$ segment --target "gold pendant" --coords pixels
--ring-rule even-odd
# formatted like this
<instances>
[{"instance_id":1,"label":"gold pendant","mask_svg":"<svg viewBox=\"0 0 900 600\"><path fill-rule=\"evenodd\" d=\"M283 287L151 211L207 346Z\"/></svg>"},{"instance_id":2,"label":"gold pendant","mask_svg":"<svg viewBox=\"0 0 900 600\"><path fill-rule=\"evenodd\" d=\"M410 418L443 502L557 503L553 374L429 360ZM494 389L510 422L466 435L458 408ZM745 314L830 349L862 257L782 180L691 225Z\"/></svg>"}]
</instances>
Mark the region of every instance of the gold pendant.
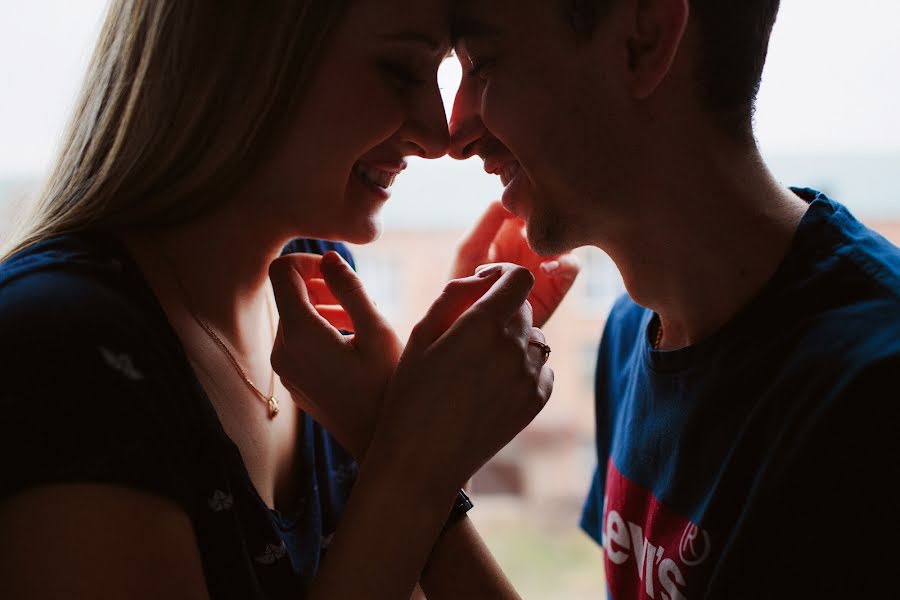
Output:
<instances>
[{"instance_id":1,"label":"gold pendant","mask_svg":"<svg viewBox=\"0 0 900 600\"><path fill-rule=\"evenodd\" d=\"M278 402L274 395L268 398L268 404L270 415L270 419L274 419L278 415L279 411L279 407Z\"/></svg>"}]
</instances>

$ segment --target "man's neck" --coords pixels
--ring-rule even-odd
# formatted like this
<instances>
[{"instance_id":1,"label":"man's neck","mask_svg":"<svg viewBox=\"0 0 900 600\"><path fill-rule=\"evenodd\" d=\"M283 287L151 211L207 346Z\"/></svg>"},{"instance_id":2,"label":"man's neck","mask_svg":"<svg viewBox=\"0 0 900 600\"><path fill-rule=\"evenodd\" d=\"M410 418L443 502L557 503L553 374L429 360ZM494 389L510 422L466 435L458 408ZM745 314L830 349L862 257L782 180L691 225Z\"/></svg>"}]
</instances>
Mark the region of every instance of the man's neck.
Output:
<instances>
[{"instance_id":1,"label":"man's neck","mask_svg":"<svg viewBox=\"0 0 900 600\"><path fill-rule=\"evenodd\" d=\"M671 175L660 178L654 190L650 184L642 190L642 197L650 199L635 219L636 227L625 229L598 244L613 258L622 274L627 291L637 303L658 313L662 323L661 349L675 349L692 345L714 333L736 315L769 281L788 252L796 230L807 206L804 201L776 182L754 150L743 156L722 154L679 161Z\"/></svg>"}]
</instances>

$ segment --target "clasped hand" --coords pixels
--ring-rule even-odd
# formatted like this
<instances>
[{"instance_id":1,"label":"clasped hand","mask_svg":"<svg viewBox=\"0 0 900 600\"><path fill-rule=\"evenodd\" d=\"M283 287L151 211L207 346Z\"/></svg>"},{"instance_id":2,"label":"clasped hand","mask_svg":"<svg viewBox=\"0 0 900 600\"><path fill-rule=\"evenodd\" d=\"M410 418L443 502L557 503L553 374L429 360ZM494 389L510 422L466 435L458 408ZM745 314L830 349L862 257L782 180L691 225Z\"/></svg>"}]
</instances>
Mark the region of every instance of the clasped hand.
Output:
<instances>
[{"instance_id":1,"label":"clasped hand","mask_svg":"<svg viewBox=\"0 0 900 600\"><path fill-rule=\"evenodd\" d=\"M322 256L292 253L273 262L270 271L281 318L272 357L273 366L300 406L327 429L349 451L360 460L377 441L402 467L440 484L457 488L536 416L551 395L554 373L544 362L542 350L528 343L532 339L543 341L543 334L532 325L533 313L527 300L535 281L529 270L512 264L495 265L476 274L452 280L414 329L405 348L369 297L354 271L334 252Z\"/></svg>"}]
</instances>

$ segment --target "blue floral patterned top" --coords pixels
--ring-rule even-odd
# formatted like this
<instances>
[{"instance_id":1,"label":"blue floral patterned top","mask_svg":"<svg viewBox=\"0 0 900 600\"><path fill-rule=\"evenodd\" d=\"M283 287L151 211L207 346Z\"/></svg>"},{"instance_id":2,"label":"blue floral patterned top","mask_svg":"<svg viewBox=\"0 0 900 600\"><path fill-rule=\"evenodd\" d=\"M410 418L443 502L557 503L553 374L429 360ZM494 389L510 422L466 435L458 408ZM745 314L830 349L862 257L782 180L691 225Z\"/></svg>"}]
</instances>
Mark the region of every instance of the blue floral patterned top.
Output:
<instances>
[{"instance_id":1,"label":"blue floral patterned top","mask_svg":"<svg viewBox=\"0 0 900 600\"><path fill-rule=\"evenodd\" d=\"M358 470L354 462L317 423L304 414L301 424L301 467L304 471L301 499L289 515L270 510L256 492L237 448L224 431L157 299L121 242L109 234L62 235L22 251L0 265L0 336L2 384L0 388L0 454L3 458L0 500L37 485L73 482L114 484L149 492L174 501L191 519L200 551L207 587L212 598L304 598L336 526ZM334 249L353 262L343 245L296 239L284 251L321 253Z\"/></svg>"}]
</instances>

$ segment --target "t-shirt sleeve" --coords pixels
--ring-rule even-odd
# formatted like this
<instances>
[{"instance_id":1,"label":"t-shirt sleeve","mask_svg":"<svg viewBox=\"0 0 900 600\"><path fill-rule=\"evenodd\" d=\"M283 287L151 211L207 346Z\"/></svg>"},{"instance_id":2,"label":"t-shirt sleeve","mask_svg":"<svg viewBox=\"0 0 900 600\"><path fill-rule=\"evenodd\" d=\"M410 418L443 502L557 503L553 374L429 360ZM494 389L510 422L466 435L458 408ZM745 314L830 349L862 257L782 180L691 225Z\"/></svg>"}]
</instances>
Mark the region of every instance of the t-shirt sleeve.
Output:
<instances>
[{"instance_id":1,"label":"t-shirt sleeve","mask_svg":"<svg viewBox=\"0 0 900 600\"><path fill-rule=\"evenodd\" d=\"M595 469L590 488L583 506L580 522L581 529L587 533L597 544L602 546L602 539L601 528L603 505L602 498L600 498L601 490L601 485L599 481L599 469Z\"/></svg>"},{"instance_id":2,"label":"t-shirt sleeve","mask_svg":"<svg viewBox=\"0 0 900 600\"><path fill-rule=\"evenodd\" d=\"M355 262L351 253L344 243L334 242L303 238L297 238L288 243L283 250L282 255L294 253L306 253L323 255L330 251L334 251L343 257L354 270L356 269Z\"/></svg>"},{"instance_id":3,"label":"t-shirt sleeve","mask_svg":"<svg viewBox=\"0 0 900 600\"><path fill-rule=\"evenodd\" d=\"M711 583L709 598L871 598L892 596L894 583L890 574L896 567L896 533L899 527L894 491L900 482L900 471L897 467L900 450L896 429L899 419L897 374L900 370L900 355L871 366L841 385L816 411L806 411L807 419L793 427L789 440L759 492L759 499L735 526L735 533L721 564L727 565Z\"/></svg>"},{"instance_id":4,"label":"t-shirt sleeve","mask_svg":"<svg viewBox=\"0 0 900 600\"><path fill-rule=\"evenodd\" d=\"M0 339L5 352L2 367L4 385L0 389L0 453L5 464L0 482L0 499L37 486L68 483L94 483L119 485L167 497L187 510L189 501L184 488L178 453L170 441L180 426L172 412L172 377L166 366L166 351L136 308L103 285L71 274L40 272L18 280L0 289Z\"/></svg>"}]
</instances>

